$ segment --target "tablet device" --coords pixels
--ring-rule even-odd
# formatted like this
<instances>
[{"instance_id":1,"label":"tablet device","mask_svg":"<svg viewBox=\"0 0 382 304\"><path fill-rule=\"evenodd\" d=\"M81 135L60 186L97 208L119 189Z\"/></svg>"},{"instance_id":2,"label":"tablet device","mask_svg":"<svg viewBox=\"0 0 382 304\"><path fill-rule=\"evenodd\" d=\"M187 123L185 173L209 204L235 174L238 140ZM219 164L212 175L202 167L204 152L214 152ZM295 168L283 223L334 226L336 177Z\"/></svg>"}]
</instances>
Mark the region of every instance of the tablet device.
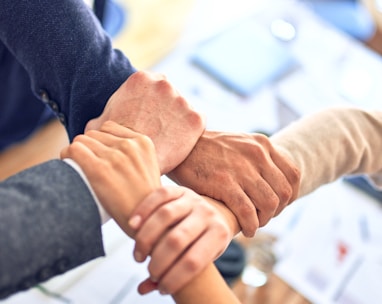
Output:
<instances>
[{"instance_id":1,"label":"tablet device","mask_svg":"<svg viewBox=\"0 0 382 304\"><path fill-rule=\"evenodd\" d=\"M283 43L276 38L271 34L270 30L258 24L254 18L248 18L243 20L197 46L191 58L192 62L224 85L228 88L243 96L247 96L252 94L263 85L269 83L278 79L284 75L296 66L296 61Z\"/></svg>"}]
</instances>

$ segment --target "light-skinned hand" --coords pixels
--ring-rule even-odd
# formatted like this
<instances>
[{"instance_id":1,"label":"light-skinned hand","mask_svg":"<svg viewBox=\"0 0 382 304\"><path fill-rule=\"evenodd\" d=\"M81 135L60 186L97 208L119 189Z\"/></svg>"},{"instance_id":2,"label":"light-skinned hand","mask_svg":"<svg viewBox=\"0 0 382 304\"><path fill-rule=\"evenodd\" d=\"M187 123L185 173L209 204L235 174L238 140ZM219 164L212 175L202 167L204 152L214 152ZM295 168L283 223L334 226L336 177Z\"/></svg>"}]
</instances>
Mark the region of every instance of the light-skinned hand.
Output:
<instances>
[{"instance_id":1,"label":"light-skinned hand","mask_svg":"<svg viewBox=\"0 0 382 304\"><path fill-rule=\"evenodd\" d=\"M155 145L161 174L169 172L186 158L204 130L205 126L204 118L200 114L193 110L187 102L166 79L162 74L143 71L139 71L130 76L109 99L101 116L88 122L85 130L95 129L99 129L103 122L110 120L114 121L135 131L149 136Z\"/></svg>"},{"instance_id":2,"label":"light-skinned hand","mask_svg":"<svg viewBox=\"0 0 382 304\"><path fill-rule=\"evenodd\" d=\"M286 157L277 151L272 145L267 137L261 134L229 133L205 131L190 154L182 164L167 175L179 184L190 188L200 194L205 195L225 203L238 219L244 235L248 237L253 236L259 226L263 226L273 217L277 215L291 202L298 196L300 173L297 167Z\"/></svg>"},{"instance_id":3,"label":"light-skinned hand","mask_svg":"<svg viewBox=\"0 0 382 304\"><path fill-rule=\"evenodd\" d=\"M160 187L160 173L156 157L156 153L153 143L147 136L140 134L111 121L107 121L100 127L100 131L93 130L89 131L84 135L78 135L70 145L61 151L61 158L71 158L82 168L97 196L104 208L109 214L129 236L133 236L134 232L130 230L128 223L129 216L135 206L154 190Z\"/></svg>"},{"instance_id":4,"label":"light-skinned hand","mask_svg":"<svg viewBox=\"0 0 382 304\"><path fill-rule=\"evenodd\" d=\"M138 205L131 215L130 225L136 230L135 238L136 242L134 253L135 259L139 262L144 261L147 256L151 256L148 268L151 277L139 285L139 292L146 293L158 288L161 293L171 294L179 290L200 273L212 262L223 253L236 232L220 211L192 190L182 187L166 186L153 191Z\"/></svg>"}]
</instances>

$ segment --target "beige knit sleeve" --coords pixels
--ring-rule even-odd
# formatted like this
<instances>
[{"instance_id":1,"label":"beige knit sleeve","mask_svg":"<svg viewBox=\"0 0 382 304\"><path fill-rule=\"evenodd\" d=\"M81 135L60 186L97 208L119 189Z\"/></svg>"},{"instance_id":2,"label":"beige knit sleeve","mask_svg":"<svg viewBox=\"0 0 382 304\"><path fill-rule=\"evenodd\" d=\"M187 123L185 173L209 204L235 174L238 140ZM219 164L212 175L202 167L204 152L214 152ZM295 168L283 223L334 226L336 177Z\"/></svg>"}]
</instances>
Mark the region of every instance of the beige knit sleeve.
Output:
<instances>
[{"instance_id":1,"label":"beige knit sleeve","mask_svg":"<svg viewBox=\"0 0 382 304\"><path fill-rule=\"evenodd\" d=\"M345 174L366 173L382 173L382 111L365 111L354 108L331 108L298 120L272 136L271 141L295 163L301 171L301 181L299 197L307 194L324 184L331 182Z\"/></svg>"}]
</instances>

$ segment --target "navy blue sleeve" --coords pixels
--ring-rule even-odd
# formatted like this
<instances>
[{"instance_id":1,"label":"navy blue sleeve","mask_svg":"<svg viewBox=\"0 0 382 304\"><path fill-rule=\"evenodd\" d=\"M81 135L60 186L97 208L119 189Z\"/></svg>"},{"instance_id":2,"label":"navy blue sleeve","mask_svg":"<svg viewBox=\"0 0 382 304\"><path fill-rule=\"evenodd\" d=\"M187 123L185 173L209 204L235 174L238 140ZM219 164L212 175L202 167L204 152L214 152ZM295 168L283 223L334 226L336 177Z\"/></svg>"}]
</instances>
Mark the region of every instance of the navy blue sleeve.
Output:
<instances>
[{"instance_id":1,"label":"navy blue sleeve","mask_svg":"<svg viewBox=\"0 0 382 304\"><path fill-rule=\"evenodd\" d=\"M92 10L81 0L40 0L36 1L22 0L1 0L0 5L0 39L26 70L30 76L32 89L35 95L52 108L68 131L70 139L83 131L87 121L100 115L108 99L112 94L135 70L123 53L113 48L110 38L105 32Z\"/></svg>"}]
</instances>

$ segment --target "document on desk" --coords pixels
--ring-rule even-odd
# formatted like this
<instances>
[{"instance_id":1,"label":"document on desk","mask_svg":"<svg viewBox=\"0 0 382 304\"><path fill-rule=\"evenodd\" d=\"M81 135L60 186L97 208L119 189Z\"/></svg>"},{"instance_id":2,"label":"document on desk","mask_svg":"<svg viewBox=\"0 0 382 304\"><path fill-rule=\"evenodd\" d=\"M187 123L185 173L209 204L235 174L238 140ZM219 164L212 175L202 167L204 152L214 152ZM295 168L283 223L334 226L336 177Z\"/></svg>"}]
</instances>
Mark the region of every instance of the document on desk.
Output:
<instances>
[{"instance_id":1,"label":"document on desk","mask_svg":"<svg viewBox=\"0 0 382 304\"><path fill-rule=\"evenodd\" d=\"M354 304L378 304L382 298L382 207L380 203L361 191L342 181L337 182L324 187L297 202L305 206L299 217L298 223L281 237L279 254L280 258L275 270L277 274L314 303L343 304L349 303Z\"/></svg>"}]
</instances>

